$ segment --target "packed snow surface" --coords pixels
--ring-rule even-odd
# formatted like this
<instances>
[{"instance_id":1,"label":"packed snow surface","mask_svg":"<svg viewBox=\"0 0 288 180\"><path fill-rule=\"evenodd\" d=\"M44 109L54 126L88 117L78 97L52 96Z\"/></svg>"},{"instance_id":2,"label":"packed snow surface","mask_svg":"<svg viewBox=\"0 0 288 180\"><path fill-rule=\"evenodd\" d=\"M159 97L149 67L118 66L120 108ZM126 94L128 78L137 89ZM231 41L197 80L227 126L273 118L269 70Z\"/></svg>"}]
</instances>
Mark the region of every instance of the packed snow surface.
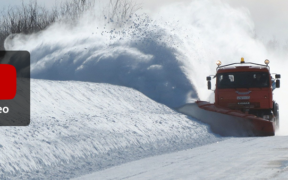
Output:
<instances>
[{"instance_id":1,"label":"packed snow surface","mask_svg":"<svg viewBox=\"0 0 288 180\"><path fill-rule=\"evenodd\" d=\"M217 141L221 139L212 134L207 126L178 113L164 105L155 102L141 93L130 88L105 84L100 84L84 82L52 81L42 80L32 80L31 93L31 105L31 124L27 127L1 127L0 136L0 179L16 178L33 179L65 179L85 174L115 165L149 156L195 147Z\"/></svg>"},{"instance_id":2,"label":"packed snow surface","mask_svg":"<svg viewBox=\"0 0 288 180\"><path fill-rule=\"evenodd\" d=\"M223 141L183 151L147 158L117 166L101 171L77 178L74 180L88 180L92 179L97 180L109 180L116 179L135 180L133 179L142 180L152 179L163 180L172 179L191 180L206 179L225 180L229 180L233 179L237 180L254 179L287 179L288 175L288 160L287 153L288 145L287 143L288 137L266 137L262 138L233 138Z\"/></svg>"}]
</instances>

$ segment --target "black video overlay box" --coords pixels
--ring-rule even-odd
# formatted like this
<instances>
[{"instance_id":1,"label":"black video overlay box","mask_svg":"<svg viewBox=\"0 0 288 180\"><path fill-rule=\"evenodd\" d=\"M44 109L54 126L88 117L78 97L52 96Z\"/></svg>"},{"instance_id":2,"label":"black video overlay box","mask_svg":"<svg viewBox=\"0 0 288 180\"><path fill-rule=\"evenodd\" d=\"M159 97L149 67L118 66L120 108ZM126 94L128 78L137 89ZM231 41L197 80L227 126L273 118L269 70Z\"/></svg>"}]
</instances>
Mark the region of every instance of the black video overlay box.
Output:
<instances>
[{"instance_id":1,"label":"black video overlay box","mask_svg":"<svg viewBox=\"0 0 288 180\"><path fill-rule=\"evenodd\" d=\"M30 123L30 53L27 51L0 51L0 126L28 126Z\"/></svg>"}]
</instances>

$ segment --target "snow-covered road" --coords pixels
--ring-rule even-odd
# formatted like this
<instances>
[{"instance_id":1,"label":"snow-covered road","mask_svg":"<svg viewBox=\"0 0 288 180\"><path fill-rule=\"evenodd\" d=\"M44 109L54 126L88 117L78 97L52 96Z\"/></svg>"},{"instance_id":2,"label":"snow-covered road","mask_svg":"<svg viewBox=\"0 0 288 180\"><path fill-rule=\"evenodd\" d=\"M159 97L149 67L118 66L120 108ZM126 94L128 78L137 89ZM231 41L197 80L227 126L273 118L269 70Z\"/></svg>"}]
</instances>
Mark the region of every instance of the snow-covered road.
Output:
<instances>
[{"instance_id":1,"label":"snow-covered road","mask_svg":"<svg viewBox=\"0 0 288 180\"><path fill-rule=\"evenodd\" d=\"M228 179L244 179L288 179L288 137L279 137L245 138L231 138L227 140L191 149L144 159L128 163L91 174L80 177L76 180L84 180L97 179L101 180L122 179L138 179L136 180L161 179L188 179Z\"/></svg>"}]
</instances>

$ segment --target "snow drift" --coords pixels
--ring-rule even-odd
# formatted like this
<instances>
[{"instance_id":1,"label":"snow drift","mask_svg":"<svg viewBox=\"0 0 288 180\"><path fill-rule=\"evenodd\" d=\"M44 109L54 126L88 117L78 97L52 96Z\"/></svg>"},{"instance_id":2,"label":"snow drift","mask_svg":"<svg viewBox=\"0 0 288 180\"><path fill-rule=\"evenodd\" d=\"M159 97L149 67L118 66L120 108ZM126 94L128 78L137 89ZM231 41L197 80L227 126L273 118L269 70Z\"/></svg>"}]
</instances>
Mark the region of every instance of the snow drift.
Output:
<instances>
[{"instance_id":1,"label":"snow drift","mask_svg":"<svg viewBox=\"0 0 288 180\"><path fill-rule=\"evenodd\" d=\"M0 133L1 137L0 144L0 179L7 179L13 178L18 179L64 179L81 175L115 165L149 156L190 148L217 141L221 139L210 133L209 128L205 125L178 113L148 98L141 93L130 88L101 84L82 82L68 82L33 80L31 90L32 113L31 124L27 127L2 127Z\"/></svg>"}]
</instances>

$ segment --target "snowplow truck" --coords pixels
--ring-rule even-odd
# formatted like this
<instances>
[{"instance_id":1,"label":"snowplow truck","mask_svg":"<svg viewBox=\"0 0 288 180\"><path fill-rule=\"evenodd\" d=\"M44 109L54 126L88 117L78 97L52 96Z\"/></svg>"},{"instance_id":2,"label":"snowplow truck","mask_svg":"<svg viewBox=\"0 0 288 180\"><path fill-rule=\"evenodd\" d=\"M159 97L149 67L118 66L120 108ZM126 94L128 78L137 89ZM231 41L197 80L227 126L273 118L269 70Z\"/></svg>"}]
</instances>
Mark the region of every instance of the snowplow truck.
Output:
<instances>
[{"instance_id":1,"label":"snowplow truck","mask_svg":"<svg viewBox=\"0 0 288 180\"><path fill-rule=\"evenodd\" d=\"M221 61L217 61L216 75L211 75L206 78L209 91L211 88L211 80L215 78L216 82L214 91L215 95L215 102L211 103L199 100L194 103L188 104L178 109L180 112L196 118L210 125L211 130L223 136L271 136L275 135L275 131L279 128L279 106L273 99L273 92L276 88L280 88L280 74L270 74L269 60L265 59L264 64L258 64L250 62L245 62L243 57L239 63L234 63L221 66Z\"/></svg>"}]
</instances>

